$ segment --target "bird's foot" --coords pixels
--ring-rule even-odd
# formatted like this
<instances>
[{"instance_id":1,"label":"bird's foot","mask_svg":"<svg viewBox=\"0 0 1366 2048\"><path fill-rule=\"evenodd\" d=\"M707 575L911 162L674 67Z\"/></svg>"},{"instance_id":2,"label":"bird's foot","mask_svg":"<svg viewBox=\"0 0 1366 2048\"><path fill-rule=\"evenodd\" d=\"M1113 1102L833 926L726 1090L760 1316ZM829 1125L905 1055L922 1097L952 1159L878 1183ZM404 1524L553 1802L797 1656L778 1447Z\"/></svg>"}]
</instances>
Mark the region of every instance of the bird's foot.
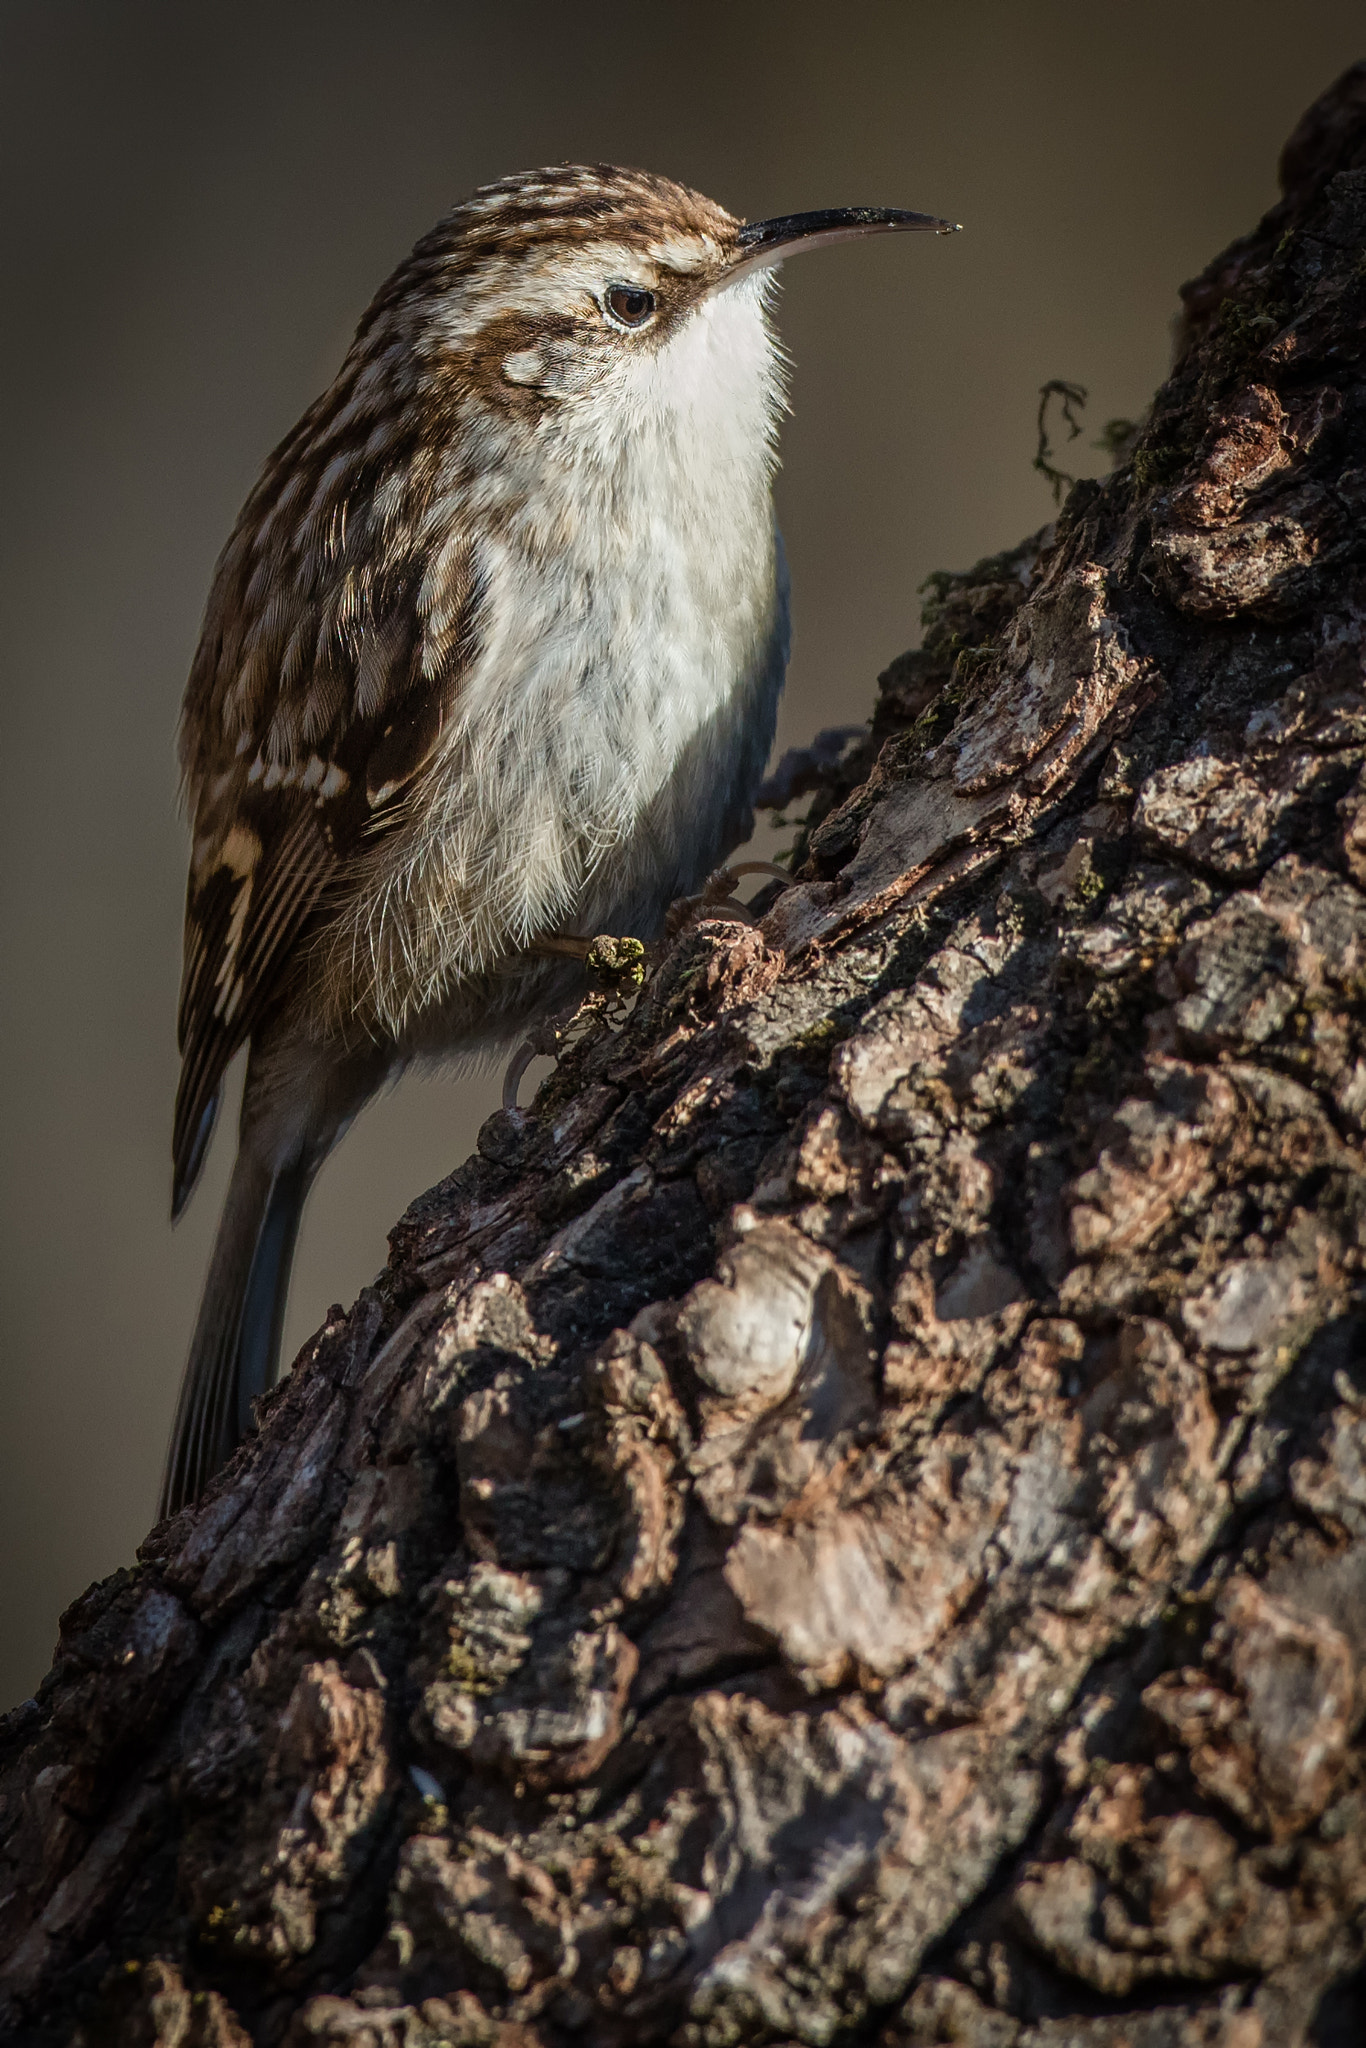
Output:
<instances>
[{"instance_id":1,"label":"bird's foot","mask_svg":"<svg viewBox=\"0 0 1366 2048\"><path fill-rule=\"evenodd\" d=\"M665 924L666 936L672 939L692 923L711 916L728 916L747 923L755 922L753 912L734 894L739 882L748 875L763 875L781 882L785 888L791 886L793 878L786 870L770 862L754 860L721 866L709 876L697 894L676 899L669 907Z\"/></svg>"},{"instance_id":2,"label":"bird's foot","mask_svg":"<svg viewBox=\"0 0 1366 2048\"><path fill-rule=\"evenodd\" d=\"M541 935L533 949L539 953L581 960L590 984L588 993L577 1005L543 1021L514 1050L503 1080L502 1107L515 1113L519 1088L532 1061L540 1055L558 1059L602 1026L616 1033L623 1027L651 969L650 949L638 938L605 934L593 936L567 933ZM692 923L710 916L726 916L753 923L752 911L733 893L746 876L762 875L790 887L793 877L773 863L755 860L720 867L709 876L697 894L674 900L665 916L665 938L670 941Z\"/></svg>"},{"instance_id":3,"label":"bird's foot","mask_svg":"<svg viewBox=\"0 0 1366 2048\"><path fill-rule=\"evenodd\" d=\"M613 1032L621 1030L645 981L650 961L645 943L631 936L552 934L539 939L535 950L581 960L589 982L589 992L581 1001L545 1020L515 1049L503 1080L502 1108L516 1111L519 1087L532 1060L540 1055L558 1059L603 1025Z\"/></svg>"}]
</instances>

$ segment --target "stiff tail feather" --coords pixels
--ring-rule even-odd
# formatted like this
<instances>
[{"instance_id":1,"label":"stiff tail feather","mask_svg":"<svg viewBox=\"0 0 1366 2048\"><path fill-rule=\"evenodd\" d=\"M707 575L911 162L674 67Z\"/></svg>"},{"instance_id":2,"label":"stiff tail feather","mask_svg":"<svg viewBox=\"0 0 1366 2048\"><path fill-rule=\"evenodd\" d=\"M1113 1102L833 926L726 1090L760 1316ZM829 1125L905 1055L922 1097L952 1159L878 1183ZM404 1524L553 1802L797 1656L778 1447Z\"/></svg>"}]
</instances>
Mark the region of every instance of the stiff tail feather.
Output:
<instances>
[{"instance_id":1,"label":"stiff tail feather","mask_svg":"<svg viewBox=\"0 0 1366 2048\"><path fill-rule=\"evenodd\" d=\"M244 1144L238 1153L220 1223L181 1390L162 1486L159 1513L163 1517L196 1500L250 1427L252 1401L272 1383L278 1354L292 1260L304 1200L312 1176L303 1160L274 1170Z\"/></svg>"}]
</instances>

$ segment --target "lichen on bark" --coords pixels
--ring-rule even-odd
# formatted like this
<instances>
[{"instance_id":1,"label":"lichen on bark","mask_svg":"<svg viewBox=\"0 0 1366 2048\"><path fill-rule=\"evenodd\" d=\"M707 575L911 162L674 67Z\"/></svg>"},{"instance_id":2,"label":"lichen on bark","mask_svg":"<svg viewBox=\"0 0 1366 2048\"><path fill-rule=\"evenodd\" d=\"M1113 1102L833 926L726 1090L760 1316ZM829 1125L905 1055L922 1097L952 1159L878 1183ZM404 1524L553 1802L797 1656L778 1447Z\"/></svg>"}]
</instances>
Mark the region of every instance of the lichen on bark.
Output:
<instances>
[{"instance_id":1,"label":"lichen on bark","mask_svg":"<svg viewBox=\"0 0 1366 2048\"><path fill-rule=\"evenodd\" d=\"M575 1043L531 1110L492 1118L475 1157L407 1212L379 1281L321 1330L205 1502L153 1531L137 1563L73 1605L40 1696L7 1719L0 1756L0 1995L15 2042L503 2047L961 2042L983 2048L1324 2048L1366 2033L1366 1772L1361 1735L1366 1639L1366 684L1366 265L1366 67L1312 108L1286 150L1279 206L1190 287L1176 366L1112 477L1073 489L1053 530L933 588L924 647L888 670L869 740L818 751L802 872L757 928L704 916L671 945L626 1024Z\"/></svg>"}]
</instances>

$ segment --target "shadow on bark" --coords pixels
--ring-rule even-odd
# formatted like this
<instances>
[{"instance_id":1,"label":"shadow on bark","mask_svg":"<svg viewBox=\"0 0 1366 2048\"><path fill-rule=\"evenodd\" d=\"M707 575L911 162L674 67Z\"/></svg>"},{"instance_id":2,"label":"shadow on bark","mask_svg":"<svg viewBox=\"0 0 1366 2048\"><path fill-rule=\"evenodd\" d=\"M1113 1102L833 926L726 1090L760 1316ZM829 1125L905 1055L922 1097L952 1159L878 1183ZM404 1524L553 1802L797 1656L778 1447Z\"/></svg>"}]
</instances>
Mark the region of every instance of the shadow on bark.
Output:
<instances>
[{"instance_id":1,"label":"shadow on bark","mask_svg":"<svg viewBox=\"0 0 1366 2048\"><path fill-rule=\"evenodd\" d=\"M1189 287L1177 365L1111 478L1074 487L1053 530L932 589L924 648L888 670L870 740L838 736L787 780L816 787L801 879L755 928L703 920L676 941L623 1030L598 1020L527 1112L491 1119L476 1157L408 1211L377 1284L326 1324L206 1502L152 1532L137 1563L74 1603L41 1694L7 1719L0 1756L0 1985L14 2042L423 2048L956 2042L986 2048L1328 2048L1366 2038L1366 1774L1360 1737L1366 1645L1366 687L1366 66L1312 108L1286 150L1279 206Z\"/></svg>"}]
</instances>

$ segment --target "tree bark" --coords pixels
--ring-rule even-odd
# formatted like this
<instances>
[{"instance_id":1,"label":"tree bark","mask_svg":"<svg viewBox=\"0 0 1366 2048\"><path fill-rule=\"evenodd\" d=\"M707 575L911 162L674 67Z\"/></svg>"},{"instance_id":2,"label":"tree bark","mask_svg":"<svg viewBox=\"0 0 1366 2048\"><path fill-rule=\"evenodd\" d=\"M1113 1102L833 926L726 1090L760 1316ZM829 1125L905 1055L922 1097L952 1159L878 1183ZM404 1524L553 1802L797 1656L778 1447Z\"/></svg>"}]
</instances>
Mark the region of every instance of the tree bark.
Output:
<instances>
[{"instance_id":1,"label":"tree bark","mask_svg":"<svg viewBox=\"0 0 1366 2048\"><path fill-rule=\"evenodd\" d=\"M821 752L805 868L758 928L705 915L671 945L627 1022L592 1014L531 1111L493 1117L473 1159L407 1212L379 1281L319 1333L205 1502L153 1531L138 1561L73 1604L40 1696L7 1717L0 1754L0 1982L13 2041L434 2048L955 2042L1005 2048L1286 2048L1366 2039L1366 1313L1366 687L1366 66L1313 107L1285 150L1282 202L1187 289L1177 365L1112 477L1074 487L1054 529L962 576L934 578L924 647L887 672L870 742Z\"/></svg>"}]
</instances>

